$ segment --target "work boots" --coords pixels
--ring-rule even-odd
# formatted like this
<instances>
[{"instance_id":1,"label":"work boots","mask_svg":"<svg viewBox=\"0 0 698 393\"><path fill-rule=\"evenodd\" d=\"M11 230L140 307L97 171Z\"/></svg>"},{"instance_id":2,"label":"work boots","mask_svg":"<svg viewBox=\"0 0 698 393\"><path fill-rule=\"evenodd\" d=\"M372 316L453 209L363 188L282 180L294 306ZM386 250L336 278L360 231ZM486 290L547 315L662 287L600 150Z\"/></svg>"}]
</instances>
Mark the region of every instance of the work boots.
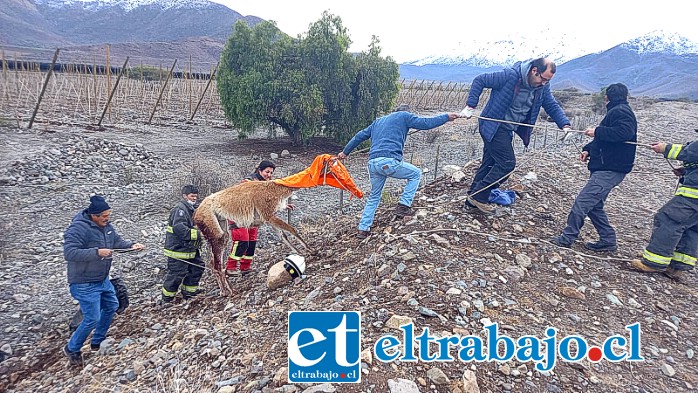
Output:
<instances>
[{"instance_id":1,"label":"work boots","mask_svg":"<svg viewBox=\"0 0 698 393\"><path fill-rule=\"evenodd\" d=\"M631 267L636 270L639 271L646 273L658 273L665 272L667 268L656 268L649 266L642 262L642 260L638 259L633 259L631 262Z\"/></svg>"},{"instance_id":2,"label":"work boots","mask_svg":"<svg viewBox=\"0 0 698 393\"><path fill-rule=\"evenodd\" d=\"M599 252L613 252L617 251L617 245L613 243L609 243L600 240L596 242L588 242L583 245L588 250Z\"/></svg>"},{"instance_id":3,"label":"work boots","mask_svg":"<svg viewBox=\"0 0 698 393\"><path fill-rule=\"evenodd\" d=\"M68 350L68 346L67 345L63 347L63 351L64 355L68 358L70 366L83 366L83 363L82 354L80 351L76 352L72 352Z\"/></svg>"},{"instance_id":4,"label":"work boots","mask_svg":"<svg viewBox=\"0 0 698 393\"><path fill-rule=\"evenodd\" d=\"M194 291L181 290L181 292L183 299L187 300L192 298L204 292L203 289L199 288Z\"/></svg>"},{"instance_id":5,"label":"work boots","mask_svg":"<svg viewBox=\"0 0 698 393\"><path fill-rule=\"evenodd\" d=\"M413 214L413 212L410 206L408 206L399 203L396 207L394 212L397 217L402 218L406 217L414 215Z\"/></svg>"},{"instance_id":6,"label":"work boots","mask_svg":"<svg viewBox=\"0 0 698 393\"><path fill-rule=\"evenodd\" d=\"M663 274L670 278L674 280L680 280L684 274L684 270L680 270L676 269L675 268L670 266L665 271L664 269Z\"/></svg>"},{"instance_id":7,"label":"work boots","mask_svg":"<svg viewBox=\"0 0 698 393\"><path fill-rule=\"evenodd\" d=\"M469 196L466 201L466 206L468 205L473 206L479 210L483 213L487 214L491 214L495 212L495 208L493 205L486 203L481 202Z\"/></svg>"}]
</instances>

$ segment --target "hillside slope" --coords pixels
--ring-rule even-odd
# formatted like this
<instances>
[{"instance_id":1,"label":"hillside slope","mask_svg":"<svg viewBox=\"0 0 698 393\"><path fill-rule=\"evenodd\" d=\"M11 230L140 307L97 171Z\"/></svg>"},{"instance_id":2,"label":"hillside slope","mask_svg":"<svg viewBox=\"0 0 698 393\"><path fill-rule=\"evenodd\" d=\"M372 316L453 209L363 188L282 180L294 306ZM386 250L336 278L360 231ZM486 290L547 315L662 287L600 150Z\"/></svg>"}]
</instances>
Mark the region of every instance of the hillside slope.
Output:
<instances>
[{"instance_id":1,"label":"hillside slope","mask_svg":"<svg viewBox=\"0 0 698 393\"><path fill-rule=\"evenodd\" d=\"M73 181L57 180L38 187L24 182L2 186L3 197L14 203L2 228L7 237L0 266L0 298L3 302L0 326L14 355L0 363L0 387L10 392L39 391L53 392L138 391L388 392L388 380L405 379L414 382L415 391L464 392L475 380L481 392L689 392L698 387L698 365L693 357L698 339L695 310L697 277L694 272L680 282L630 271L626 263L642 250L650 234L653 213L671 196L676 180L665 160L639 147L636 169L608 199L607 211L619 234L620 251L611 255L591 254L577 244L571 249L559 249L543 240L561 230L572 202L589 174L578 161L575 145L548 144L518 155L518 167L507 186L520 185L523 189L515 206L499 209L494 218L463 212L461 207L481 149L468 121L461 120L443 126L437 134L418 133L409 137L406 154L423 168L453 164L465 167L464 183L426 172L428 184L417 193L415 219L396 220L391 213L399 183L391 181L371 236L362 242L354 237L361 201L350 201L339 215L336 190L323 187L297 192L295 223L316 252L307 256L307 278L270 292L265 286L266 271L289 252L267 231L256 262L257 274L233 282L239 294L232 298L218 298L210 273L202 281L209 293L193 301L163 308L156 304L164 266L160 250L165 219L179 183L193 174L191 160L208 163L195 173L221 177L229 184L243 176L256 162L286 145L261 141L237 142L232 134L188 123L149 127L122 125L101 132L54 124L20 133L10 125L0 126L2 149L15 159L3 163L3 177L22 173L28 179L47 165L78 173ZM552 372L536 372L532 363L382 362L364 357L362 383L327 386L289 385L285 377L287 312L297 310L360 310L364 350L386 333L400 333L387 325L392 316L410 317L418 330L428 327L436 336L482 334L483 325L495 321L511 336L544 336L545 327L556 327L562 335L578 334L597 344L610 334L626 335L626 325L641 323L643 362L559 363ZM110 334L113 340L111 355L89 354L85 369L69 369L59 350L68 338L67 322L74 309L65 284L60 233L93 190L105 193L114 210L114 225L127 237L147 243L147 252L122 256L117 263L132 292L133 306L116 318ZM693 140L698 104L633 101L640 124L640 142ZM338 151L339 146L322 145L290 150L293 157L279 160L278 177L302 169L315 154ZM367 192L366 155L356 154L345 163L362 188ZM39 212L49 218L30 226L12 224L30 222ZM596 236L587 224L580 241L594 240ZM466 370L474 371L475 378L463 378Z\"/></svg>"}]
</instances>

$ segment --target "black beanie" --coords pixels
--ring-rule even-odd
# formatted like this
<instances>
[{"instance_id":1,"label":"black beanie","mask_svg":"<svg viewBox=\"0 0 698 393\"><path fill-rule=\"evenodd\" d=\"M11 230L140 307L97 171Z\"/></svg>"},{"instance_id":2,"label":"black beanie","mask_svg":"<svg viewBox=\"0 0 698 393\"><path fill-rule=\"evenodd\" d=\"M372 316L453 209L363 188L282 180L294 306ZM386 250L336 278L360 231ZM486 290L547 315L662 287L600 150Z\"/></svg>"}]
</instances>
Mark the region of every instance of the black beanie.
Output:
<instances>
[{"instance_id":1,"label":"black beanie","mask_svg":"<svg viewBox=\"0 0 698 393\"><path fill-rule=\"evenodd\" d=\"M624 84L620 83L616 83L608 86L606 90L606 95L609 101L610 102L627 101L628 95L628 88Z\"/></svg>"},{"instance_id":2,"label":"black beanie","mask_svg":"<svg viewBox=\"0 0 698 393\"><path fill-rule=\"evenodd\" d=\"M90 198L91 202L87 210L87 213L90 214L98 215L107 210L110 210L110 207L102 196L98 195L95 195Z\"/></svg>"},{"instance_id":3,"label":"black beanie","mask_svg":"<svg viewBox=\"0 0 698 393\"><path fill-rule=\"evenodd\" d=\"M262 171L267 168L271 167L273 170L274 168L275 170L276 166L272 161L266 160L262 160L264 161L261 161L257 168L257 170Z\"/></svg>"},{"instance_id":4,"label":"black beanie","mask_svg":"<svg viewBox=\"0 0 698 393\"><path fill-rule=\"evenodd\" d=\"M183 195L194 194L198 194L199 192L198 187L194 185L186 185L182 188L181 192Z\"/></svg>"}]
</instances>

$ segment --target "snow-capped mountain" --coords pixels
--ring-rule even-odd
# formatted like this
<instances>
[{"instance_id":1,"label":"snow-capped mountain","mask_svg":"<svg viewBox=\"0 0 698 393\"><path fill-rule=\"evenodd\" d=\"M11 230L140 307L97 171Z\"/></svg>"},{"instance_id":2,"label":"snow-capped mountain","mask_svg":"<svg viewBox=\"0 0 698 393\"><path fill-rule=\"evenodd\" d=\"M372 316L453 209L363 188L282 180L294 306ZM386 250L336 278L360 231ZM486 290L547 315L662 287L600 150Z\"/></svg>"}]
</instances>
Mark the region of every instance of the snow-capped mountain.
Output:
<instances>
[{"instance_id":1,"label":"snow-capped mountain","mask_svg":"<svg viewBox=\"0 0 698 393\"><path fill-rule=\"evenodd\" d=\"M402 63L406 65L422 66L427 65L460 65L483 68L507 66L521 60L542 57L548 57L552 59L559 65L571 60L590 54L598 53L602 51L591 51L578 45L574 45L575 37L565 34L554 34L549 31L531 38L525 35L513 36L503 40L479 42L475 41L466 44L462 44L448 53L433 55L414 61ZM669 52L680 55L698 53L698 43L692 41L675 33L658 30L621 44L627 49L640 53ZM602 50L611 49L612 45Z\"/></svg>"},{"instance_id":2,"label":"snow-capped mountain","mask_svg":"<svg viewBox=\"0 0 698 393\"><path fill-rule=\"evenodd\" d=\"M91 10L96 10L102 8L120 7L125 10L129 11L142 6L155 6L162 9L181 8L186 8L191 9L208 7L211 3L206 0L35 0L36 5L44 5L55 8L68 7L76 6Z\"/></svg>"},{"instance_id":3,"label":"snow-capped mountain","mask_svg":"<svg viewBox=\"0 0 698 393\"><path fill-rule=\"evenodd\" d=\"M445 81L470 83L475 76L484 72L492 72L511 65L516 61L545 56L554 59L558 65L556 76L551 83L553 89L575 88L583 91L596 92L611 83L622 82L629 87L631 94L674 99L698 99L698 44L678 34L662 31L654 31L596 53L575 53L569 45L564 45L564 36L560 45L542 44L528 44L524 37L513 41L498 41L476 48L472 46L470 52L461 52L457 55L435 56L400 65L400 78L409 79ZM539 47L556 48L556 53L545 53Z\"/></svg>"},{"instance_id":4,"label":"snow-capped mountain","mask_svg":"<svg viewBox=\"0 0 698 393\"><path fill-rule=\"evenodd\" d=\"M404 64L419 66L430 64L453 65L466 65L476 67L485 68L512 64L518 60L540 57L549 57L560 63L591 53L580 46L571 45L575 39L567 34L554 34L547 32L533 37L524 35L510 36L505 39L493 41L479 41L475 40L466 43L462 43L448 53L437 54ZM549 48L555 48L553 53Z\"/></svg>"},{"instance_id":5,"label":"snow-capped mountain","mask_svg":"<svg viewBox=\"0 0 698 393\"><path fill-rule=\"evenodd\" d=\"M208 65L217 63L224 43L236 21L241 19L251 26L263 20L253 16L244 16L222 5L204 0L2 0L0 11L0 45L37 49L68 48L61 52L61 61L72 61L70 55L82 62L81 54L88 53L93 59L95 49L106 43L118 46L125 55L135 55L138 61L160 64L165 60L192 56L193 60ZM401 79L412 79L469 83L479 73L498 70L517 61L544 56L554 59L559 66L551 85L553 89L574 88L595 93L610 83L625 82L632 93L661 98L685 98L698 100L698 43L671 32L655 31L608 48L583 48L573 35L548 31L489 41L467 41L447 53L440 53L400 65ZM49 61L51 56L42 56L37 61Z\"/></svg>"},{"instance_id":6,"label":"snow-capped mountain","mask_svg":"<svg viewBox=\"0 0 698 393\"><path fill-rule=\"evenodd\" d=\"M698 54L698 43L690 40L678 34L659 30L657 30L622 44L620 45L624 48L639 53L637 54L650 53L656 53L667 52L679 55Z\"/></svg>"},{"instance_id":7,"label":"snow-capped mountain","mask_svg":"<svg viewBox=\"0 0 698 393\"><path fill-rule=\"evenodd\" d=\"M239 18L251 26L263 20L253 16L243 16L225 6L205 0L2 0L4 5L0 9L0 44L34 47L48 47L110 43L172 42L189 39L193 37L206 37L223 42L232 31L232 27Z\"/></svg>"}]
</instances>

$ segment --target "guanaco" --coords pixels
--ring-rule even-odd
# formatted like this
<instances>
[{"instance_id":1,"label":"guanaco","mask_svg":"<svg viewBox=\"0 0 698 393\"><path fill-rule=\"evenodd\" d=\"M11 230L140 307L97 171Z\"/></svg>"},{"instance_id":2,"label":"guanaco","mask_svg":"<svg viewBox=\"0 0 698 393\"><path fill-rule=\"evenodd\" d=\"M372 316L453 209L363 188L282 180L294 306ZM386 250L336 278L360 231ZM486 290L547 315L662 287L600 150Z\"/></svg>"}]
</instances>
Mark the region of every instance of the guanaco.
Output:
<instances>
[{"instance_id":1,"label":"guanaco","mask_svg":"<svg viewBox=\"0 0 698 393\"><path fill-rule=\"evenodd\" d=\"M286 209L288 200L296 189L314 187L320 185L328 185L349 191L360 199L364 194L358 188L342 163L328 153L316 157L310 167L296 174L270 181L256 181L240 183L207 196L196 210L193 217L194 222L211 248L212 257L210 264L223 295L232 295L233 291L223 271L222 258L227 234L221 227L219 219L231 220L241 227L256 227L266 222L276 228L282 241L298 255L298 251L289 241L285 233L288 232L298 239L307 251L310 247L293 226L276 216L276 212Z\"/></svg>"}]
</instances>

